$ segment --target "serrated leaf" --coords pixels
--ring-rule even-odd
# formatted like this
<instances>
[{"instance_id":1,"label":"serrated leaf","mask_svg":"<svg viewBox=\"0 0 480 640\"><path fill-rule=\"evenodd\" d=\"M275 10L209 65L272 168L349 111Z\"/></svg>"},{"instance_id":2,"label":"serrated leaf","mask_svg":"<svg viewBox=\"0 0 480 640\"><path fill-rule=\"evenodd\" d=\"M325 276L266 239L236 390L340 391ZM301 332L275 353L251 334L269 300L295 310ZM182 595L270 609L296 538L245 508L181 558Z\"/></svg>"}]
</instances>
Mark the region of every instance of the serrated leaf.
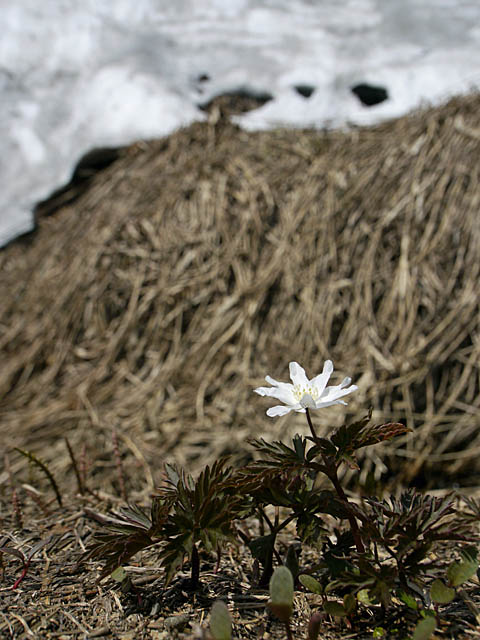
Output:
<instances>
[{"instance_id":1,"label":"serrated leaf","mask_svg":"<svg viewBox=\"0 0 480 640\"><path fill-rule=\"evenodd\" d=\"M231 640L232 625L229 611L226 604L221 600L217 600L212 607L210 619L210 630L214 640Z\"/></svg>"},{"instance_id":2,"label":"serrated leaf","mask_svg":"<svg viewBox=\"0 0 480 640\"><path fill-rule=\"evenodd\" d=\"M338 428L336 432L332 435L331 440L333 444L340 449L342 449L350 444L350 439L348 434L346 425L342 425L342 426Z\"/></svg>"},{"instance_id":3,"label":"serrated leaf","mask_svg":"<svg viewBox=\"0 0 480 640\"><path fill-rule=\"evenodd\" d=\"M301 538L302 542L313 546L318 545L322 538L329 533L324 524L324 520L318 516L307 513L302 513L297 519L297 535Z\"/></svg>"},{"instance_id":4,"label":"serrated leaf","mask_svg":"<svg viewBox=\"0 0 480 640\"><path fill-rule=\"evenodd\" d=\"M339 459L346 463L348 467L352 470L358 471L360 468L353 454L345 453L344 453L339 456Z\"/></svg>"},{"instance_id":5,"label":"serrated leaf","mask_svg":"<svg viewBox=\"0 0 480 640\"><path fill-rule=\"evenodd\" d=\"M337 449L333 443L329 440L325 438L321 437L312 438L311 436L307 438L313 442L314 442L314 446L309 450L306 456L307 461L312 461L316 456L320 455L335 456Z\"/></svg>"},{"instance_id":6,"label":"serrated leaf","mask_svg":"<svg viewBox=\"0 0 480 640\"><path fill-rule=\"evenodd\" d=\"M454 589L445 585L440 579L436 579L432 584L430 588L430 594L432 601L433 601L439 604L446 604L451 602L455 597L456 593Z\"/></svg>"},{"instance_id":7,"label":"serrated leaf","mask_svg":"<svg viewBox=\"0 0 480 640\"><path fill-rule=\"evenodd\" d=\"M138 552L156 543L150 537L142 528L133 533L124 534L115 532L109 533L105 533L101 532L95 535L92 543L88 548L84 556L84 560L93 559L101 560L105 562L104 566L99 577L102 579L112 573L118 567L124 564Z\"/></svg>"},{"instance_id":8,"label":"serrated leaf","mask_svg":"<svg viewBox=\"0 0 480 640\"><path fill-rule=\"evenodd\" d=\"M428 615L416 625L412 638L412 640L428 640L436 629L436 620L434 616Z\"/></svg>"},{"instance_id":9,"label":"serrated leaf","mask_svg":"<svg viewBox=\"0 0 480 640\"><path fill-rule=\"evenodd\" d=\"M294 438L293 440L294 448L299 459L302 463L305 459L305 451L306 443L304 439L300 436L297 434Z\"/></svg>"},{"instance_id":10,"label":"serrated leaf","mask_svg":"<svg viewBox=\"0 0 480 640\"><path fill-rule=\"evenodd\" d=\"M344 617L348 615L344 607L341 603L333 601L326 601L323 605L324 609L327 614L338 617Z\"/></svg>"},{"instance_id":11,"label":"serrated leaf","mask_svg":"<svg viewBox=\"0 0 480 640\"><path fill-rule=\"evenodd\" d=\"M165 579L165 586L168 586L175 574L177 570L182 564L184 559L185 553L185 549L180 546L168 549L168 551L164 551L161 555L162 564L165 568L166 572Z\"/></svg>"},{"instance_id":12,"label":"serrated leaf","mask_svg":"<svg viewBox=\"0 0 480 640\"><path fill-rule=\"evenodd\" d=\"M412 430L401 423L386 423L381 425L374 425L365 429L363 433L360 434L354 445L356 449L387 441L411 431Z\"/></svg>"},{"instance_id":13,"label":"serrated leaf","mask_svg":"<svg viewBox=\"0 0 480 640\"><path fill-rule=\"evenodd\" d=\"M312 576L305 574L301 574L298 579L303 586L311 592L320 595L323 593L323 588L319 581Z\"/></svg>"}]
</instances>

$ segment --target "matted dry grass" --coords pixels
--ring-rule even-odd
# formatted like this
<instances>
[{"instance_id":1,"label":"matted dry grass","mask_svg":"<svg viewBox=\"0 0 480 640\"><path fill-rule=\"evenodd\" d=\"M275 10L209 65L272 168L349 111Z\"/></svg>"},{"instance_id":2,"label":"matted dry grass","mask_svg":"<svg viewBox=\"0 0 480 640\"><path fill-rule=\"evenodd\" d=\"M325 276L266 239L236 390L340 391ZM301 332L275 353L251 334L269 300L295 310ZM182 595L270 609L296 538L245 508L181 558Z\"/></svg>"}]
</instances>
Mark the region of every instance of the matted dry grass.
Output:
<instances>
[{"instance_id":1,"label":"matted dry grass","mask_svg":"<svg viewBox=\"0 0 480 640\"><path fill-rule=\"evenodd\" d=\"M11 245L0 254L0 350L0 415L4 449L22 446L45 458L59 477L71 467L62 438L67 435L76 453L85 445L92 476L115 478L110 430L117 429L128 467L129 491L151 489L157 481L163 461L175 459L194 471L223 452L243 456L248 436L282 437L304 427L301 414L273 421L264 416L267 403L251 393L267 373L286 380L289 360L299 360L313 376L329 356L336 365L335 380L348 373L361 388L350 400L349 415L362 415L371 404L377 419L405 420L414 431L407 439L382 449L402 480L427 477L431 468L440 468L444 482L462 481L462 475L480 470L479 317L480 226L479 219L480 96L474 95L373 128L340 132L302 131L244 132L224 120L193 125L165 139L131 146L72 204L39 221L38 232L24 241ZM317 424L338 424L346 412L338 407L316 414ZM384 469L376 450L364 468ZM13 472L26 465L24 459L12 457Z\"/></svg>"}]
</instances>

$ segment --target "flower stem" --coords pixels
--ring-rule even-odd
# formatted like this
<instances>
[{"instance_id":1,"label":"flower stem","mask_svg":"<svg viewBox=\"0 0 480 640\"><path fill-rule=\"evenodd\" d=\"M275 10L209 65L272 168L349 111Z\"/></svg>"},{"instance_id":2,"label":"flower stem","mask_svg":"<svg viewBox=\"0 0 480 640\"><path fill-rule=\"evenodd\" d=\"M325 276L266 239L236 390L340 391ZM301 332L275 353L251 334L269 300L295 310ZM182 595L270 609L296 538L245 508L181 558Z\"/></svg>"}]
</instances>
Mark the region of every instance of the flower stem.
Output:
<instances>
[{"instance_id":1,"label":"flower stem","mask_svg":"<svg viewBox=\"0 0 480 640\"><path fill-rule=\"evenodd\" d=\"M347 510L347 515L357 551L359 553L364 553L365 549L361 537L359 528L354 514L351 509L350 504L338 478L337 469L336 465L331 460L327 460L325 455L324 457L324 461L328 470L328 476L334 486L338 496L344 503Z\"/></svg>"},{"instance_id":2,"label":"flower stem","mask_svg":"<svg viewBox=\"0 0 480 640\"><path fill-rule=\"evenodd\" d=\"M191 562L191 585L194 590L198 587L200 574L200 563L199 554L197 548L194 543L192 547Z\"/></svg>"},{"instance_id":3,"label":"flower stem","mask_svg":"<svg viewBox=\"0 0 480 640\"><path fill-rule=\"evenodd\" d=\"M313 438L316 439L317 439L317 435L313 425L309 411L308 407L307 409L306 407L306 415L309 427Z\"/></svg>"},{"instance_id":4,"label":"flower stem","mask_svg":"<svg viewBox=\"0 0 480 640\"><path fill-rule=\"evenodd\" d=\"M293 637L289 621L288 620L285 624L287 636L287 640L293 640Z\"/></svg>"}]
</instances>

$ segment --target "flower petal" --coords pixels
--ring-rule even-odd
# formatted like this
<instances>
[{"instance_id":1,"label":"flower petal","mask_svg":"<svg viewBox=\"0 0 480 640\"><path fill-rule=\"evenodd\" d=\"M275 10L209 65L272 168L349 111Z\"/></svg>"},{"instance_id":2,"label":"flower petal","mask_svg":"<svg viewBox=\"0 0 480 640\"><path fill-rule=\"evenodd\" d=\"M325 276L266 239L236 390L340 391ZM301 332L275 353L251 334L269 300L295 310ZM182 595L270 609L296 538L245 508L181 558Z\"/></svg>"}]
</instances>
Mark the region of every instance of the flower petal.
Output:
<instances>
[{"instance_id":1,"label":"flower petal","mask_svg":"<svg viewBox=\"0 0 480 640\"><path fill-rule=\"evenodd\" d=\"M321 397L317 401L317 407L319 402L321 403L335 401L344 396L349 394L358 389L358 385L351 385L347 387L341 386L345 383L345 379L340 385L327 387Z\"/></svg>"},{"instance_id":2,"label":"flower petal","mask_svg":"<svg viewBox=\"0 0 480 640\"><path fill-rule=\"evenodd\" d=\"M322 373L314 377L311 382L311 385L315 387L317 391L319 396L322 394L327 384L334 369L333 364L331 360L327 360L324 364L323 371Z\"/></svg>"},{"instance_id":3,"label":"flower petal","mask_svg":"<svg viewBox=\"0 0 480 640\"><path fill-rule=\"evenodd\" d=\"M324 408L335 405L340 404L347 406L348 403L342 400L336 399L338 400L333 400L327 401L317 400L316 403L316 409Z\"/></svg>"},{"instance_id":4,"label":"flower petal","mask_svg":"<svg viewBox=\"0 0 480 640\"><path fill-rule=\"evenodd\" d=\"M290 362L289 366L290 376L293 384L303 387L307 386L309 383L305 370L296 362Z\"/></svg>"},{"instance_id":5,"label":"flower petal","mask_svg":"<svg viewBox=\"0 0 480 640\"><path fill-rule=\"evenodd\" d=\"M292 407L288 406L281 405L277 405L277 406L272 407L267 410L266 413L269 417L273 417L286 415L288 413L292 410Z\"/></svg>"},{"instance_id":6,"label":"flower petal","mask_svg":"<svg viewBox=\"0 0 480 640\"><path fill-rule=\"evenodd\" d=\"M291 405L296 404L297 402L293 394L293 388L291 384L287 383L279 383L279 387L261 387L254 389L254 393L255 392L262 396L272 397L286 404Z\"/></svg>"},{"instance_id":7,"label":"flower petal","mask_svg":"<svg viewBox=\"0 0 480 640\"><path fill-rule=\"evenodd\" d=\"M291 397L291 402L295 402L293 394L294 389L292 383L286 383L274 380L274 379L267 375L265 378L267 382L281 390L285 392L286 397Z\"/></svg>"}]
</instances>

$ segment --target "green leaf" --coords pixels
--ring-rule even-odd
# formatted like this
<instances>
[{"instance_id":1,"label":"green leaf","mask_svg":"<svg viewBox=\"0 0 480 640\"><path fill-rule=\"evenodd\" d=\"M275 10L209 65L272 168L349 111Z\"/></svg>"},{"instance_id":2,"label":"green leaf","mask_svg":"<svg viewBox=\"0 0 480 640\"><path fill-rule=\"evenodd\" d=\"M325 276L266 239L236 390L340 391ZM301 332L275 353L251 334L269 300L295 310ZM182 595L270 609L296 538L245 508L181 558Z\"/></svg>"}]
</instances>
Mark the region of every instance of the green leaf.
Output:
<instances>
[{"instance_id":1,"label":"green leaf","mask_svg":"<svg viewBox=\"0 0 480 640\"><path fill-rule=\"evenodd\" d=\"M432 584L430 590L431 600L439 604L446 604L451 602L455 597L456 593L454 589L445 585L440 579L436 579Z\"/></svg>"},{"instance_id":2,"label":"green leaf","mask_svg":"<svg viewBox=\"0 0 480 640\"><path fill-rule=\"evenodd\" d=\"M348 615L352 613L356 607L357 601L354 595L350 593L349 593L344 596L343 603L344 608L347 614Z\"/></svg>"},{"instance_id":3,"label":"green leaf","mask_svg":"<svg viewBox=\"0 0 480 640\"><path fill-rule=\"evenodd\" d=\"M461 554L462 560L459 562L455 562L450 565L447 570L447 576L450 583L454 587L462 584L468 580L476 573L479 563L477 556L477 552L475 547L470 547L463 550Z\"/></svg>"},{"instance_id":4,"label":"green leaf","mask_svg":"<svg viewBox=\"0 0 480 640\"><path fill-rule=\"evenodd\" d=\"M306 442L302 437L297 434L294 438L293 440L294 448L298 457L300 461L304 462L305 458L305 452Z\"/></svg>"},{"instance_id":5,"label":"green leaf","mask_svg":"<svg viewBox=\"0 0 480 640\"><path fill-rule=\"evenodd\" d=\"M324 609L327 614L338 617L343 617L347 616L347 612L342 604L338 602L334 601L326 601L323 605Z\"/></svg>"},{"instance_id":6,"label":"green leaf","mask_svg":"<svg viewBox=\"0 0 480 640\"><path fill-rule=\"evenodd\" d=\"M374 604L370 598L369 589L365 588L360 590L357 593L357 600L363 604L368 605Z\"/></svg>"},{"instance_id":7,"label":"green leaf","mask_svg":"<svg viewBox=\"0 0 480 640\"><path fill-rule=\"evenodd\" d=\"M111 577L113 579L117 582L121 583L126 578L127 574L125 570L122 566L120 566L112 572Z\"/></svg>"},{"instance_id":8,"label":"green leaf","mask_svg":"<svg viewBox=\"0 0 480 640\"><path fill-rule=\"evenodd\" d=\"M293 606L294 583L292 574L286 566L281 566L276 568L270 580L269 586L271 602L276 605L282 605Z\"/></svg>"},{"instance_id":9,"label":"green leaf","mask_svg":"<svg viewBox=\"0 0 480 640\"><path fill-rule=\"evenodd\" d=\"M428 615L416 625L413 636L412 635L412 640L428 640L436 629L436 620L434 616Z\"/></svg>"},{"instance_id":10,"label":"green leaf","mask_svg":"<svg viewBox=\"0 0 480 640\"><path fill-rule=\"evenodd\" d=\"M303 574L298 577L301 584L307 589L311 592L320 595L323 593L323 588L319 581L312 576L307 574Z\"/></svg>"},{"instance_id":11,"label":"green leaf","mask_svg":"<svg viewBox=\"0 0 480 640\"><path fill-rule=\"evenodd\" d=\"M399 598L406 606L413 610L418 610L418 605L416 600L413 596L409 594L404 591L401 591L397 594Z\"/></svg>"},{"instance_id":12,"label":"green leaf","mask_svg":"<svg viewBox=\"0 0 480 640\"><path fill-rule=\"evenodd\" d=\"M231 635L232 627L230 615L226 604L221 600L217 600L212 607L210 619L210 630L214 640L231 640Z\"/></svg>"},{"instance_id":13,"label":"green leaf","mask_svg":"<svg viewBox=\"0 0 480 640\"><path fill-rule=\"evenodd\" d=\"M372 637L375 638L381 638L385 636L386 634L386 632L384 628L382 627L376 627L373 632Z\"/></svg>"}]
</instances>

